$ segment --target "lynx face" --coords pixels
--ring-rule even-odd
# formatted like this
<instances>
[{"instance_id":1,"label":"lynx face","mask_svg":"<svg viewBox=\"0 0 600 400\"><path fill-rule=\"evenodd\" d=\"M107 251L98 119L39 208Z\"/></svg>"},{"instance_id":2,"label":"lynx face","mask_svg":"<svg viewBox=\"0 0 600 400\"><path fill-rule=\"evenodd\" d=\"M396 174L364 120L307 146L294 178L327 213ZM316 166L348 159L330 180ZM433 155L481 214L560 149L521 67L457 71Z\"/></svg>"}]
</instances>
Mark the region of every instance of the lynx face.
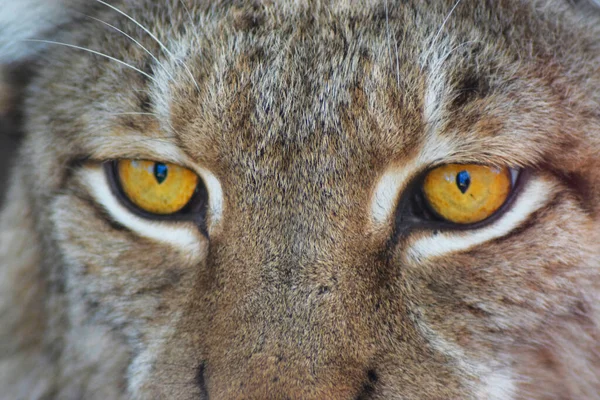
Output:
<instances>
[{"instance_id":1,"label":"lynx face","mask_svg":"<svg viewBox=\"0 0 600 400\"><path fill-rule=\"evenodd\" d=\"M590 7L560 1L223 2L141 1L90 2L51 38L25 96L25 138L0 224L0 398L274 399L592 399L600 393L598 340L600 272L600 94L598 17Z\"/></svg>"}]
</instances>

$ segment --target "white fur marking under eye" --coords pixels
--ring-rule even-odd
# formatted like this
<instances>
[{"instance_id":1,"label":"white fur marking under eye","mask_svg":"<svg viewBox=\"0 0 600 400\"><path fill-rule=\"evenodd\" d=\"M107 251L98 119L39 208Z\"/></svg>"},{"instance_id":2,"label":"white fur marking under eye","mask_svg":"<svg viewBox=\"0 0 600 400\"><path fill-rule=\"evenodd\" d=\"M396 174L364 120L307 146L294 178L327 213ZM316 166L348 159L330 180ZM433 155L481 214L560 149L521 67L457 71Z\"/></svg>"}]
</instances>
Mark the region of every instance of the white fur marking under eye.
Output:
<instances>
[{"instance_id":1,"label":"white fur marking under eye","mask_svg":"<svg viewBox=\"0 0 600 400\"><path fill-rule=\"evenodd\" d=\"M166 242L188 253L192 257L198 257L201 253L201 235L195 227L191 226L193 223L178 222L177 224L166 222L150 221L134 215L122 205L114 196L109 186L105 173L102 168L86 168L83 173L89 189L92 194L95 198L110 214L116 221L127 227L141 236L160 242Z\"/></svg>"},{"instance_id":2,"label":"white fur marking under eye","mask_svg":"<svg viewBox=\"0 0 600 400\"><path fill-rule=\"evenodd\" d=\"M531 180L506 213L488 227L467 231L441 233L435 236L429 236L416 240L410 247L408 257L418 260L426 258L439 256L458 251L462 251L496 238L506 235L526 219L530 214L538 209L548 201L551 190L551 183L538 178Z\"/></svg>"}]
</instances>

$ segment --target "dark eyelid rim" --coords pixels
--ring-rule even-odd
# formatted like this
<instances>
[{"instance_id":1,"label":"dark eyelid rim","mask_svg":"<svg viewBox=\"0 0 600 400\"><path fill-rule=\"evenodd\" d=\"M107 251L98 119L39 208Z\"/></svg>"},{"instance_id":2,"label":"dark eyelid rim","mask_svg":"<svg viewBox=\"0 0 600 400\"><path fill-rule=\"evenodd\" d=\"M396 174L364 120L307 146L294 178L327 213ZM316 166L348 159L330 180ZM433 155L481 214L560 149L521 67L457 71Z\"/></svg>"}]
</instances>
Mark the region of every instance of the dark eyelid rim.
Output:
<instances>
[{"instance_id":1,"label":"dark eyelid rim","mask_svg":"<svg viewBox=\"0 0 600 400\"><path fill-rule=\"evenodd\" d=\"M457 224L443 220L432 211L423 197L422 188L423 182L428 173L441 165L437 165L429 168L420 174L407 186L398 203L396 208L394 229L390 242L394 245L400 238L416 231L463 231L480 229L491 224L503 216L512 206L523 190L523 188L532 175L532 170L525 168L517 169L518 175L512 187L509 195L500 208L489 217L481 221L470 224Z\"/></svg>"},{"instance_id":2,"label":"dark eyelid rim","mask_svg":"<svg viewBox=\"0 0 600 400\"><path fill-rule=\"evenodd\" d=\"M206 215L208 204L208 192L202 178L198 175L198 184L189 202L180 210L174 213L162 215L148 212L140 208L133 203L124 192L118 175L117 164L119 160L111 160L101 163L108 180L111 192L124 207L137 216L148 220L176 222L181 221L191 221L195 223L204 235L207 235L206 222Z\"/></svg>"}]
</instances>

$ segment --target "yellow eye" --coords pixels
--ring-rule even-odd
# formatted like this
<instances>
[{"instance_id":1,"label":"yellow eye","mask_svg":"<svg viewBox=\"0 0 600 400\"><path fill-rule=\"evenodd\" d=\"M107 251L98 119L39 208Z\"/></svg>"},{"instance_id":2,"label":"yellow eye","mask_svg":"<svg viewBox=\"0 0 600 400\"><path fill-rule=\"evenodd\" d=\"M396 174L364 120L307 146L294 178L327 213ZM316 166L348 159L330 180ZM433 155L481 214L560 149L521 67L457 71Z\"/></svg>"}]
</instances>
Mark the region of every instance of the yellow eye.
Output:
<instances>
[{"instance_id":1,"label":"yellow eye","mask_svg":"<svg viewBox=\"0 0 600 400\"><path fill-rule=\"evenodd\" d=\"M150 213L163 215L172 214L180 210L188 204L195 192L198 182L198 176L190 170L174 164L142 160L118 160L117 165L117 171L121 186L124 193L134 205Z\"/></svg>"},{"instance_id":2,"label":"yellow eye","mask_svg":"<svg viewBox=\"0 0 600 400\"><path fill-rule=\"evenodd\" d=\"M472 164L449 164L434 169L426 175L423 185L423 193L430 206L439 216L453 223L466 224L480 222L494 214L504 203L510 194L512 187L511 173L509 168L501 168Z\"/></svg>"}]
</instances>

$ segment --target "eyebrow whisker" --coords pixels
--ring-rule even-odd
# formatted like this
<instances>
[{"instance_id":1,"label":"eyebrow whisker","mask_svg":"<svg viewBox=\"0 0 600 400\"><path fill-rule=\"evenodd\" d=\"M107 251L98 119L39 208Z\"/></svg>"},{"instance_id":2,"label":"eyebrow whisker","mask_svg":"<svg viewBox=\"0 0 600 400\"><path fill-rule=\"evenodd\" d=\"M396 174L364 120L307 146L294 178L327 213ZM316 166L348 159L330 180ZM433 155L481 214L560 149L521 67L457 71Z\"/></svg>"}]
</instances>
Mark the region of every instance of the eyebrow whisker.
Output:
<instances>
[{"instance_id":1,"label":"eyebrow whisker","mask_svg":"<svg viewBox=\"0 0 600 400\"><path fill-rule=\"evenodd\" d=\"M453 14L458 5L463 1L461 0L457 0L446 17L445 18L435 36L433 40L434 45L443 30L447 22Z\"/></svg>"},{"instance_id":2,"label":"eyebrow whisker","mask_svg":"<svg viewBox=\"0 0 600 400\"><path fill-rule=\"evenodd\" d=\"M98 51L94 50L84 47L66 43L48 40L34 39L24 39L24 41L29 42L33 42L50 44L63 46L84 51L103 57L116 62L129 68L141 74L151 80L157 83L159 82L155 78L143 71L121 60Z\"/></svg>"},{"instance_id":3,"label":"eyebrow whisker","mask_svg":"<svg viewBox=\"0 0 600 400\"><path fill-rule=\"evenodd\" d=\"M432 40L431 45L425 54L424 59L424 65L428 64L429 59L438 40L446 24L451 17L458 6L463 0L457 0L444 19L438 30Z\"/></svg>"},{"instance_id":4,"label":"eyebrow whisker","mask_svg":"<svg viewBox=\"0 0 600 400\"><path fill-rule=\"evenodd\" d=\"M185 4L183 0L179 0L181 5L182 5L188 16L193 27L194 25L195 27L195 23L191 14L188 7Z\"/></svg>"},{"instance_id":5,"label":"eyebrow whisker","mask_svg":"<svg viewBox=\"0 0 600 400\"><path fill-rule=\"evenodd\" d=\"M183 61L178 58L148 29L132 17L127 14L118 8L101 0L94 0L112 9L127 18L139 27L145 32L162 48L164 52L168 55L174 60L181 64L187 72L190 77L195 85L198 92L200 92L200 88L196 80L191 72L189 68Z\"/></svg>"},{"instance_id":6,"label":"eyebrow whisker","mask_svg":"<svg viewBox=\"0 0 600 400\"><path fill-rule=\"evenodd\" d=\"M151 52L137 40L130 35L124 32L124 31L109 23L100 19L84 14L83 15L91 19L101 23L109 27L123 35L129 39L141 48L167 73L171 80L174 80L174 78L164 65L159 61L155 55Z\"/></svg>"}]
</instances>

